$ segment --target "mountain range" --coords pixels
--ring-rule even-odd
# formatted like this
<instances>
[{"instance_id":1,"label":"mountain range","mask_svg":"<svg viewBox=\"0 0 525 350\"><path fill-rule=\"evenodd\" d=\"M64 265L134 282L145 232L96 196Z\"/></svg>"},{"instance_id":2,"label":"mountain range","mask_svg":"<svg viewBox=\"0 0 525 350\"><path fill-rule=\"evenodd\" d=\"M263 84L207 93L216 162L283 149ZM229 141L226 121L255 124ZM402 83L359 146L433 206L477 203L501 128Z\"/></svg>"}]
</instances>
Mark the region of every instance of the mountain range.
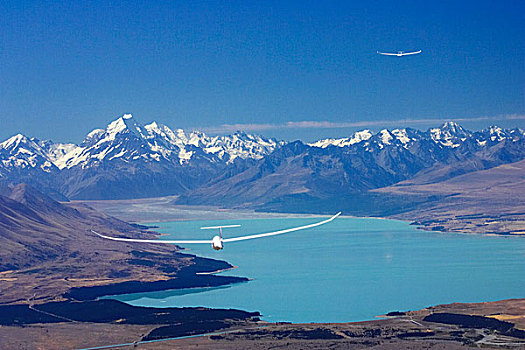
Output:
<instances>
[{"instance_id":1,"label":"mountain range","mask_svg":"<svg viewBox=\"0 0 525 350\"><path fill-rule=\"evenodd\" d=\"M248 166L250 162L262 158L280 145L276 140L268 139L239 132L229 136L210 137L200 132L186 133L180 129L174 131L166 126L154 123L142 126L130 115L126 114L112 122L104 129L96 129L89 133L79 145L54 143L50 141L42 141L19 134L12 137L0 144L0 182L24 182L32 184L46 193L58 198L91 199L101 199L143 197L177 194L193 189L208 181L219 172L235 171L238 166Z\"/></svg>"},{"instance_id":2,"label":"mountain range","mask_svg":"<svg viewBox=\"0 0 525 350\"><path fill-rule=\"evenodd\" d=\"M212 204L233 207L249 207L263 209L288 210L292 207L300 208L307 203L341 200L358 200L363 193L411 179L420 183L436 183L464 174L522 160L525 156L525 133L521 128L505 129L495 126L479 131L472 132L451 121L425 131L410 128L378 131L364 130L356 132L347 138L319 140L310 144L301 141L287 142L239 132L226 136L210 136L198 131L186 132L181 129L173 130L166 126L154 122L143 126L127 113L112 122L104 129L95 129L79 144L64 144L42 141L19 134L0 143L0 184L29 183L56 199L114 199L177 195L179 204Z\"/></svg>"}]
</instances>

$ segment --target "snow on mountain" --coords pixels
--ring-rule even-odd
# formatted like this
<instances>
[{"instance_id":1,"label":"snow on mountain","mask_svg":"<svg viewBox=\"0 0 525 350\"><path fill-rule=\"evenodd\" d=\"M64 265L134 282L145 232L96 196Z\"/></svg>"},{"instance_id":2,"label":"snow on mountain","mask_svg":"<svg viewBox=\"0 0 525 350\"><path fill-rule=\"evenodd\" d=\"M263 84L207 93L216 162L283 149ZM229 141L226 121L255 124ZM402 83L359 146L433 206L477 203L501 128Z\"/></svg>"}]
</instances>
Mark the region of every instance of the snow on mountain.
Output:
<instances>
[{"instance_id":1,"label":"snow on mountain","mask_svg":"<svg viewBox=\"0 0 525 350\"><path fill-rule=\"evenodd\" d=\"M88 147L93 145L99 141L105 133L106 131L103 129L95 129L89 133L83 141L80 146L84 147Z\"/></svg>"},{"instance_id":2,"label":"snow on mountain","mask_svg":"<svg viewBox=\"0 0 525 350\"><path fill-rule=\"evenodd\" d=\"M40 145L38 140L34 139L30 139L21 134L17 134L0 144L0 160L3 168L16 168L21 169L34 168L38 168L46 172L50 172L55 166L54 165L47 156Z\"/></svg>"},{"instance_id":3,"label":"snow on mountain","mask_svg":"<svg viewBox=\"0 0 525 350\"><path fill-rule=\"evenodd\" d=\"M387 146L394 147L400 146L407 148L413 142L425 140L430 140L440 147L451 148L457 148L465 141L471 139L476 139L478 146L483 146L488 142L500 142L507 139L518 139L524 136L523 131L519 129L507 130L496 126L492 126L482 131L473 133L466 130L455 122L447 122L437 128L432 128L425 132L421 132L414 129L396 129L391 131L384 129L377 133L366 130L355 132L350 138L330 139L324 139L309 144L310 146L322 148L326 148L330 146L347 147L357 144L362 144L369 152L375 149L374 145L381 149Z\"/></svg>"},{"instance_id":4,"label":"snow on mountain","mask_svg":"<svg viewBox=\"0 0 525 350\"><path fill-rule=\"evenodd\" d=\"M366 149L370 151L375 148L369 146L375 145L380 149L386 146L397 146L401 145L402 147L406 148L410 142L415 141L417 136L418 131L410 129L396 129L391 131L387 129L383 129L379 133L375 133L367 129L354 133L350 138L330 139L319 140L319 141L309 144L310 146L324 148L331 146L346 147L358 144L362 144Z\"/></svg>"},{"instance_id":5,"label":"snow on mountain","mask_svg":"<svg viewBox=\"0 0 525 350\"><path fill-rule=\"evenodd\" d=\"M277 147L284 144L273 139L268 139L238 131L232 135L228 136L218 136L205 139L203 150L207 153L217 155L220 159L224 159L227 155L229 163L236 158L247 159L260 159L272 152Z\"/></svg>"},{"instance_id":6,"label":"snow on mountain","mask_svg":"<svg viewBox=\"0 0 525 350\"><path fill-rule=\"evenodd\" d=\"M479 146L485 146L488 144L493 144L501 142L508 140L515 142L525 137L525 131L519 128L510 129L504 129L500 127L496 126L491 126L487 128L477 132L473 132L473 137L476 141Z\"/></svg>"},{"instance_id":7,"label":"snow on mountain","mask_svg":"<svg viewBox=\"0 0 525 350\"><path fill-rule=\"evenodd\" d=\"M152 162L179 165L188 164L195 160L228 164L237 159L262 159L279 147L284 146L285 142L244 133L239 131L229 136L209 136L202 132L196 131L186 132L181 129L172 130L167 126L153 122L144 126L138 123L131 114L125 114L107 125L106 129L96 129L89 133L80 145L55 143L28 138L21 134L12 137L0 144L0 167L5 169L12 168L38 168L47 172L56 169L89 168L107 162ZM355 132L351 137L335 139L323 139L308 145L324 149L331 146L340 147L361 147L370 152L386 148L401 147L406 149L416 142L430 142L438 147L451 149L456 148L468 140L472 140L479 147L507 140L515 141L523 138L525 134L521 129L508 130L495 126L473 133L466 130L456 123L448 122L437 128L432 128L425 132L413 129L384 129L376 133L368 129Z\"/></svg>"},{"instance_id":8,"label":"snow on mountain","mask_svg":"<svg viewBox=\"0 0 525 350\"><path fill-rule=\"evenodd\" d=\"M80 147L65 155L61 163L68 168L79 166L83 168L87 168L104 162L119 161L126 162L141 161L170 162L172 159L172 154L174 150L167 134L172 133L167 127L160 128L156 123L146 126L142 126L135 120L131 114L126 114L112 122L104 129L96 129L89 133L86 138L82 143Z\"/></svg>"},{"instance_id":9,"label":"snow on mountain","mask_svg":"<svg viewBox=\"0 0 525 350\"><path fill-rule=\"evenodd\" d=\"M488 133L489 131L491 141L501 141L510 135L506 132L501 128L496 126L490 126L488 129Z\"/></svg>"},{"instance_id":10,"label":"snow on mountain","mask_svg":"<svg viewBox=\"0 0 525 350\"><path fill-rule=\"evenodd\" d=\"M206 154L213 156L230 163L236 158L247 159L261 159L265 155L270 153L281 144L273 139L266 139L262 137L239 132L228 136L219 136L209 137L205 133L197 131L193 131L187 134L182 129L178 129L174 132L166 126L154 122L145 126L150 134L159 136L177 150L181 164L190 160L195 152L195 148L201 149Z\"/></svg>"},{"instance_id":11,"label":"snow on mountain","mask_svg":"<svg viewBox=\"0 0 525 350\"><path fill-rule=\"evenodd\" d=\"M89 133L80 145L53 143L49 141L33 141L20 134L16 135L0 144L0 159L4 167L33 167L40 166L43 170L54 166L59 169L79 167L88 168L107 161L113 161L132 162L136 161L177 163L181 165L190 162L198 153L204 156L209 155L208 161L223 161L231 164L235 158L248 159L260 159L280 145L278 141L239 132L229 136L220 136L210 137L200 131L193 131L187 134L181 128L174 131L164 125L153 122L142 127L131 114L126 114L111 122L105 129L96 129Z\"/></svg>"},{"instance_id":12,"label":"snow on mountain","mask_svg":"<svg viewBox=\"0 0 525 350\"><path fill-rule=\"evenodd\" d=\"M464 174L522 160L525 156L525 137L518 136L519 132L493 128L485 132L472 133L453 123L446 123L439 127L424 131L409 128L390 130L384 129L374 134L368 130L355 133L350 138L321 140L308 145L298 141L282 146L259 162L241 172L215 179L181 195L176 203L185 204L220 204L232 207L257 207L263 210L287 210L307 207L317 211L322 205L330 206L336 203L352 202L360 193L394 184L418 176L424 183L441 181ZM485 139L486 145L482 146L476 143L476 139ZM356 206L366 206L367 203L356 200Z\"/></svg>"},{"instance_id":13,"label":"snow on mountain","mask_svg":"<svg viewBox=\"0 0 525 350\"><path fill-rule=\"evenodd\" d=\"M431 137L433 141L442 145L442 146L455 148L460 146L460 144L468 138L472 134L461 127L461 126L454 122L446 122L439 128L434 128L429 130Z\"/></svg>"},{"instance_id":14,"label":"snow on mountain","mask_svg":"<svg viewBox=\"0 0 525 350\"><path fill-rule=\"evenodd\" d=\"M390 143L393 139L393 137L391 133L386 129L384 129L379 132L379 134L383 145L390 145Z\"/></svg>"},{"instance_id":15,"label":"snow on mountain","mask_svg":"<svg viewBox=\"0 0 525 350\"><path fill-rule=\"evenodd\" d=\"M361 131L355 132L352 137L348 138L330 139L319 140L319 141L309 144L310 146L324 148L331 146L344 147L365 141L369 139L375 134L371 131L367 129Z\"/></svg>"},{"instance_id":16,"label":"snow on mountain","mask_svg":"<svg viewBox=\"0 0 525 350\"><path fill-rule=\"evenodd\" d=\"M248 191L256 183L255 191L262 194L272 187L279 194L285 184L291 192L304 191L306 184L314 186L315 192L353 190L357 191L387 185L408 178L417 172L437 164L452 164L474 158L473 165L488 167L523 159L525 132L517 128L511 130L492 126L481 131L471 132L452 122L424 131L409 128L392 130L384 129L376 133L369 130L358 131L347 138L318 140L308 146L299 141L290 143L239 132L226 136L209 136L202 132L173 129L155 122L143 126L128 113L109 123L105 128L92 130L79 145L41 141L18 134L0 144L0 181L32 183L40 188L74 198L94 199L127 198L183 194L210 183L216 196L222 196L226 188ZM207 197L207 187L203 189L199 196ZM242 162L243 158L259 162ZM246 182L245 175L255 182Z\"/></svg>"},{"instance_id":17,"label":"snow on mountain","mask_svg":"<svg viewBox=\"0 0 525 350\"><path fill-rule=\"evenodd\" d=\"M38 141L38 145L41 147L42 153L45 157L59 169L63 169L68 159L74 155L76 151L80 149L80 147L74 144L70 143L63 144L59 143L54 143L48 139L44 141Z\"/></svg>"},{"instance_id":18,"label":"snow on mountain","mask_svg":"<svg viewBox=\"0 0 525 350\"><path fill-rule=\"evenodd\" d=\"M412 140L415 140L410 138L407 132L407 129L396 129L391 132L394 137L398 140L405 146Z\"/></svg>"},{"instance_id":19,"label":"snow on mountain","mask_svg":"<svg viewBox=\"0 0 525 350\"><path fill-rule=\"evenodd\" d=\"M115 139L116 135L123 133L131 133L139 137L146 138L149 136L147 132L142 126L138 124L131 114L124 114L123 116L110 123L107 127L106 130L107 137L111 140Z\"/></svg>"}]
</instances>

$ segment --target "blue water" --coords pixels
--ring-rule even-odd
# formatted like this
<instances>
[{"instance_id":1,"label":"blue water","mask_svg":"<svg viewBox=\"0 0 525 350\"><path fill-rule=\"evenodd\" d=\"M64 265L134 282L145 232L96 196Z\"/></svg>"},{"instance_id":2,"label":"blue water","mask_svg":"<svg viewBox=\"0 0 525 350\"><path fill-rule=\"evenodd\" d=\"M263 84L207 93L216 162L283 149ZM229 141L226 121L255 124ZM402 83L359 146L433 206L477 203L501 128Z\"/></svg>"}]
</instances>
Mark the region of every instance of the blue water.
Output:
<instances>
[{"instance_id":1,"label":"blue water","mask_svg":"<svg viewBox=\"0 0 525 350\"><path fill-rule=\"evenodd\" d=\"M219 308L233 308L261 312L264 320L300 322L338 322L366 320L393 310L412 310L443 303L492 301L501 299L525 297L525 237L469 235L420 231L404 222L378 219L340 218L329 224L315 228L272 237L226 244L223 251L216 252L207 245L188 245L189 253L228 261L239 268L222 274L249 277L252 281L221 288L184 290L130 294L113 297L133 305L163 307L201 306ZM283 219L229 220L231 221L200 221L157 223L159 232L169 233L161 239L208 239L215 233L199 230L201 226L238 223L243 227L224 230L227 237L264 232L316 222L320 219Z\"/></svg>"}]
</instances>

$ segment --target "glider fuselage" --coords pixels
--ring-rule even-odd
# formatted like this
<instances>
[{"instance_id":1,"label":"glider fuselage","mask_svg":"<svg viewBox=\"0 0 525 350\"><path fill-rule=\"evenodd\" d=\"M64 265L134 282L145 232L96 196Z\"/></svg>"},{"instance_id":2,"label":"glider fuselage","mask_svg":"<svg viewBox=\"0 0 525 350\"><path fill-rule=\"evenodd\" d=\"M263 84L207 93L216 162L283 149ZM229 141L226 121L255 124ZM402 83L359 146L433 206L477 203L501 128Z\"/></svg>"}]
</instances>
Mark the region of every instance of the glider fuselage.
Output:
<instances>
[{"instance_id":1,"label":"glider fuselage","mask_svg":"<svg viewBox=\"0 0 525 350\"><path fill-rule=\"evenodd\" d=\"M223 245L221 237L217 236L214 236L212 240L212 248L215 250L221 250L223 249Z\"/></svg>"}]
</instances>

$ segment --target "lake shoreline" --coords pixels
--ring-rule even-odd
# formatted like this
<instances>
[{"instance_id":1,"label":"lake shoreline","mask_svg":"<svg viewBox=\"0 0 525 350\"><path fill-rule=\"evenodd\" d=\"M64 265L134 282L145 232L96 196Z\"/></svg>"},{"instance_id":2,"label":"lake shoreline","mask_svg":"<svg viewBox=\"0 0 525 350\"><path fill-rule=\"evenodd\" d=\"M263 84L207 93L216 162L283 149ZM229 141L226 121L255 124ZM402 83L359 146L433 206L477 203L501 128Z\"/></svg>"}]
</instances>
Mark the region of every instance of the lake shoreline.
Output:
<instances>
[{"instance_id":1,"label":"lake shoreline","mask_svg":"<svg viewBox=\"0 0 525 350\"><path fill-rule=\"evenodd\" d=\"M514 348L525 346L525 299L508 299L487 303L458 303L438 305L415 311L406 311L384 319L359 322L294 324L282 322L271 323L258 321L258 314L235 310L224 310L196 308L175 308L165 311L161 319L154 316L160 309L134 307L115 301L73 303L69 302L55 303L35 307L40 311L78 319L72 320L56 319L31 310L27 306L0 306L0 348L32 348L36 344L44 348L57 348L57 343L63 348L81 348L127 344L155 339L161 342L155 349L171 349L202 348L235 349L280 347L295 348L324 348L328 347L345 348L372 346L382 349L431 347L437 343L452 349L479 347L499 347L502 343ZM188 327L172 326L183 321ZM87 315L77 312L83 308L89 311ZM121 312L112 314L112 309ZM42 338L42 332L49 335ZM225 322L226 317L233 321Z\"/></svg>"},{"instance_id":2,"label":"lake shoreline","mask_svg":"<svg viewBox=\"0 0 525 350\"><path fill-rule=\"evenodd\" d=\"M251 209L226 209L218 206L200 205L178 205L173 203L178 196L167 196L165 197L158 197L123 200L79 200L70 202L74 204L85 204L105 213L116 217L124 221L147 226L153 222L162 223L173 221L218 220L255 219L260 218L309 218L328 217L334 213L289 212L263 211ZM456 220L455 213L449 212L432 211L424 216L417 209L405 213L377 216L359 216L342 214L340 218L365 218L402 221L414 226L421 231L449 233L515 236L525 237L525 231L510 231L506 229L496 230L488 228L482 220L494 220L493 215L481 216L475 224L462 224L466 219L473 220L473 218L460 216ZM158 227L151 227L152 231Z\"/></svg>"}]
</instances>

